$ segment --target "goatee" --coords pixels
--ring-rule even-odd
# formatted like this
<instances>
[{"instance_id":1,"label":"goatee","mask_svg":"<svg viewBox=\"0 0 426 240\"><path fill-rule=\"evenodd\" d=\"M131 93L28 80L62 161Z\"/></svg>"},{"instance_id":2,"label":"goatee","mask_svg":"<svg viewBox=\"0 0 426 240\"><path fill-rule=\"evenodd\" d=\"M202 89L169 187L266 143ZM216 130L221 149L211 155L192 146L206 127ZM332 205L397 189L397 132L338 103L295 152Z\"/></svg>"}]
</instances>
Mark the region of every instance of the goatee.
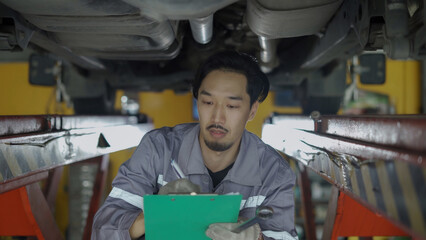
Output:
<instances>
[{"instance_id":1,"label":"goatee","mask_svg":"<svg viewBox=\"0 0 426 240\"><path fill-rule=\"evenodd\" d=\"M205 143L207 147L213 151L220 152L222 152L227 150L232 147L232 143L230 144L229 144L214 142L210 142L206 140L204 140Z\"/></svg>"}]
</instances>

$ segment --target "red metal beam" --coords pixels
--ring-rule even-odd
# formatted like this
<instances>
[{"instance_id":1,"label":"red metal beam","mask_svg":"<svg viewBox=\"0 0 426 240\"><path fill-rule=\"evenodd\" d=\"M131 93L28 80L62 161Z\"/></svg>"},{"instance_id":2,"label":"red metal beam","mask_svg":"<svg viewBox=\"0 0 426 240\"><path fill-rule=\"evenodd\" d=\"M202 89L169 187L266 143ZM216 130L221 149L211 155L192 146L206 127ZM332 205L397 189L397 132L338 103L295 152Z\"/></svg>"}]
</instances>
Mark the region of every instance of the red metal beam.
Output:
<instances>
[{"instance_id":1,"label":"red metal beam","mask_svg":"<svg viewBox=\"0 0 426 240\"><path fill-rule=\"evenodd\" d=\"M83 235L83 240L90 240L91 238L93 219L96 213L100 206L101 202L101 197L103 196L103 192L106 184L106 179L108 171L109 155L104 155L104 156L96 158L96 162L99 164L98 169L95 180L93 190L93 194L91 200L85 227Z\"/></svg>"},{"instance_id":2,"label":"red metal beam","mask_svg":"<svg viewBox=\"0 0 426 240\"><path fill-rule=\"evenodd\" d=\"M0 184L0 194L9 191L19 188L23 186L38 182L47 178L48 178L48 172L46 171L40 171L42 172L38 172L30 174L24 177L18 177L12 180L7 181Z\"/></svg>"},{"instance_id":3,"label":"red metal beam","mask_svg":"<svg viewBox=\"0 0 426 240\"><path fill-rule=\"evenodd\" d=\"M426 222L426 192L424 187L426 172L426 122L426 116L324 116L314 115L310 117L298 116L280 116L272 119L272 124L265 124L262 139L287 155L308 167L368 208L384 216L413 234L413 236L426 239L426 231L424 227Z\"/></svg>"},{"instance_id":4,"label":"red metal beam","mask_svg":"<svg viewBox=\"0 0 426 240\"><path fill-rule=\"evenodd\" d=\"M300 166L300 172L298 178L298 183L301 189L301 200L305 222L304 227L305 227L306 239L314 240L318 239L316 237L316 230L315 221L314 206L312 201L310 181L308 175L308 170L304 165Z\"/></svg>"},{"instance_id":5,"label":"red metal beam","mask_svg":"<svg viewBox=\"0 0 426 240\"><path fill-rule=\"evenodd\" d=\"M50 208L53 213L55 209L55 204L57 193L57 192L62 175L64 167L61 166L49 171L49 175L45 182L44 186L43 187L43 193Z\"/></svg>"},{"instance_id":6,"label":"red metal beam","mask_svg":"<svg viewBox=\"0 0 426 240\"><path fill-rule=\"evenodd\" d=\"M34 115L30 116L0 116L0 136L7 136L21 134L44 132L58 131L74 129L89 128L93 128L131 124L137 124L137 117L133 116L74 116L52 115Z\"/></svg>"},{"instance_id":7,"label":"red metal beam","mask_svg":"<svg viewBox=\"0 0 426 240\"><path fill-rule=\"evenodd\" d=\"M38 183L31 184L26 187L27 190L29 203L31 207L31 212L34 217L43 236L47 240L57 240L64 239L57 225L53 215L47 202L45 199L43 194Z\"/></svg>"},{"instance_id":8,"label":"red metal beam","mask_svg":"<svg viewBox=\"0 0 426 240\"><path fill-rule=\"evenodd\" d=\"M321 116L318 132L367 142L394 148L412 150L418 152L426 152L426 116L422 115L408 115L400 116L390 115L384 116L378 115L380 116Z\"/></svg>"}]
</instances>

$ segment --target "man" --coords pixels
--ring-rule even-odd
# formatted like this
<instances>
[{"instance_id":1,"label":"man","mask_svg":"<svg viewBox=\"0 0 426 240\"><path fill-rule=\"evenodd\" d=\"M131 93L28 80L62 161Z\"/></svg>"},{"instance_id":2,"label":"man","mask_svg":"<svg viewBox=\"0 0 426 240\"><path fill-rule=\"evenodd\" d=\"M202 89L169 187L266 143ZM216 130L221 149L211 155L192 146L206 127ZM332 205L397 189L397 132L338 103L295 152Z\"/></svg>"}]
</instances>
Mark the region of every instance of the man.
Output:
<instances>
[{"instance_id":1,"label":"man","mask_svg":"<svg viewBox=\"0 0 426 240\"><path fill-rule=\"evenodd\" d=\"M288 164L274 149L264 143L255 135L245 130L246 123L253 119L260 103L266 98L269 90L269 83L265 75L261 72L255 59L246 54L228 51L213 55L198 70L193 86L193 94L197 101L199 116L199 123L183 124L154 130L145 135L132 157L121 166L118 174L113 183L113 189L94 219L92 239L135 239L144 235L143 195L147 194L166 193L172 191L197 191L198 186L203 193L213 193L223 194L233 192L238 192L243 195L240 213L241 218L252 218L258 206L268 206L274 209L274 214L270 219L262 220L257 224L238 234L230 231L237 223L224 223L212 224L206 231L207 236L214 239L293 239L297 236L294 227L294 208L293 189L295 177ZM190 181L180 181L171 165L173 159Z\"/></svg>"}]
</instances>

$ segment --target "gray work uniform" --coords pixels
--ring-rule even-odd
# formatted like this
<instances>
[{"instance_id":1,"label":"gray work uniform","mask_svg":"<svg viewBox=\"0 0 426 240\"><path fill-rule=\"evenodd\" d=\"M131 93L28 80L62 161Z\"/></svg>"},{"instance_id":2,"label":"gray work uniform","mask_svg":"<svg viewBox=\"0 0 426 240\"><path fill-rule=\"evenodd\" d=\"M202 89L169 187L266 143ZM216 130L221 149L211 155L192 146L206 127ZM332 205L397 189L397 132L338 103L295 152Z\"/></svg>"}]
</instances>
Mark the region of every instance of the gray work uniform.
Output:
<instances>
[{"instance_id":1,"label":"gray work uniform","mask_svg":"<svg viewBox=\"0 0 426 240\"><path fill-rule=\"evenodd\" d=\"M257 207L261 205L270 206L275 210L272 218L259 222L265 239L293 239L297 237L294 225L294 206L293 189L295 182L295 175L290 168L288 163L271 147L262 142L257 136L245 130L242 137L239 154L233 166L223 180L214 189L211 178L203 161L198 137L200 129L199 124L191 123L178 125L172 128L167 127L154 130L146 134L131 158L121 166L117 175L112 184L113 188L103 205L95 215L92 233L92 239L130 239L129 228L143 209L143 195L157 193L160 187L178 178L171 165L171 160L174 159L190 181L200 186L202 192L214 192L220 194L238 192L243 195L240 211L240 216L248 218L253 217Z\"/></svg>"}]
</instances>

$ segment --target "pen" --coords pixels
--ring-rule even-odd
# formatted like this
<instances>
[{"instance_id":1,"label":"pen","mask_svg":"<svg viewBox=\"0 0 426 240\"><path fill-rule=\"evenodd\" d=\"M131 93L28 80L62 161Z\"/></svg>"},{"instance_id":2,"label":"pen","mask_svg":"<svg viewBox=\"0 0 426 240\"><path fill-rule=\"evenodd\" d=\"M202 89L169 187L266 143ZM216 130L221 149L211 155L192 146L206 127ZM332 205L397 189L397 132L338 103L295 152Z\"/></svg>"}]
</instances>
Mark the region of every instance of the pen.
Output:
<instances>
[{"instance_id":1,"label":"pen","mask_svg":"<svg viewBox=\"0 0 426 240\"><path fill-rule=\"evenodd\" d=\"M178 177L179 178L186 178L186 177L182 171L179 166L175 161L176 160L172 159L171 164L173 168L174 169L176 174Z\"/></svg>"}]
</instances>

